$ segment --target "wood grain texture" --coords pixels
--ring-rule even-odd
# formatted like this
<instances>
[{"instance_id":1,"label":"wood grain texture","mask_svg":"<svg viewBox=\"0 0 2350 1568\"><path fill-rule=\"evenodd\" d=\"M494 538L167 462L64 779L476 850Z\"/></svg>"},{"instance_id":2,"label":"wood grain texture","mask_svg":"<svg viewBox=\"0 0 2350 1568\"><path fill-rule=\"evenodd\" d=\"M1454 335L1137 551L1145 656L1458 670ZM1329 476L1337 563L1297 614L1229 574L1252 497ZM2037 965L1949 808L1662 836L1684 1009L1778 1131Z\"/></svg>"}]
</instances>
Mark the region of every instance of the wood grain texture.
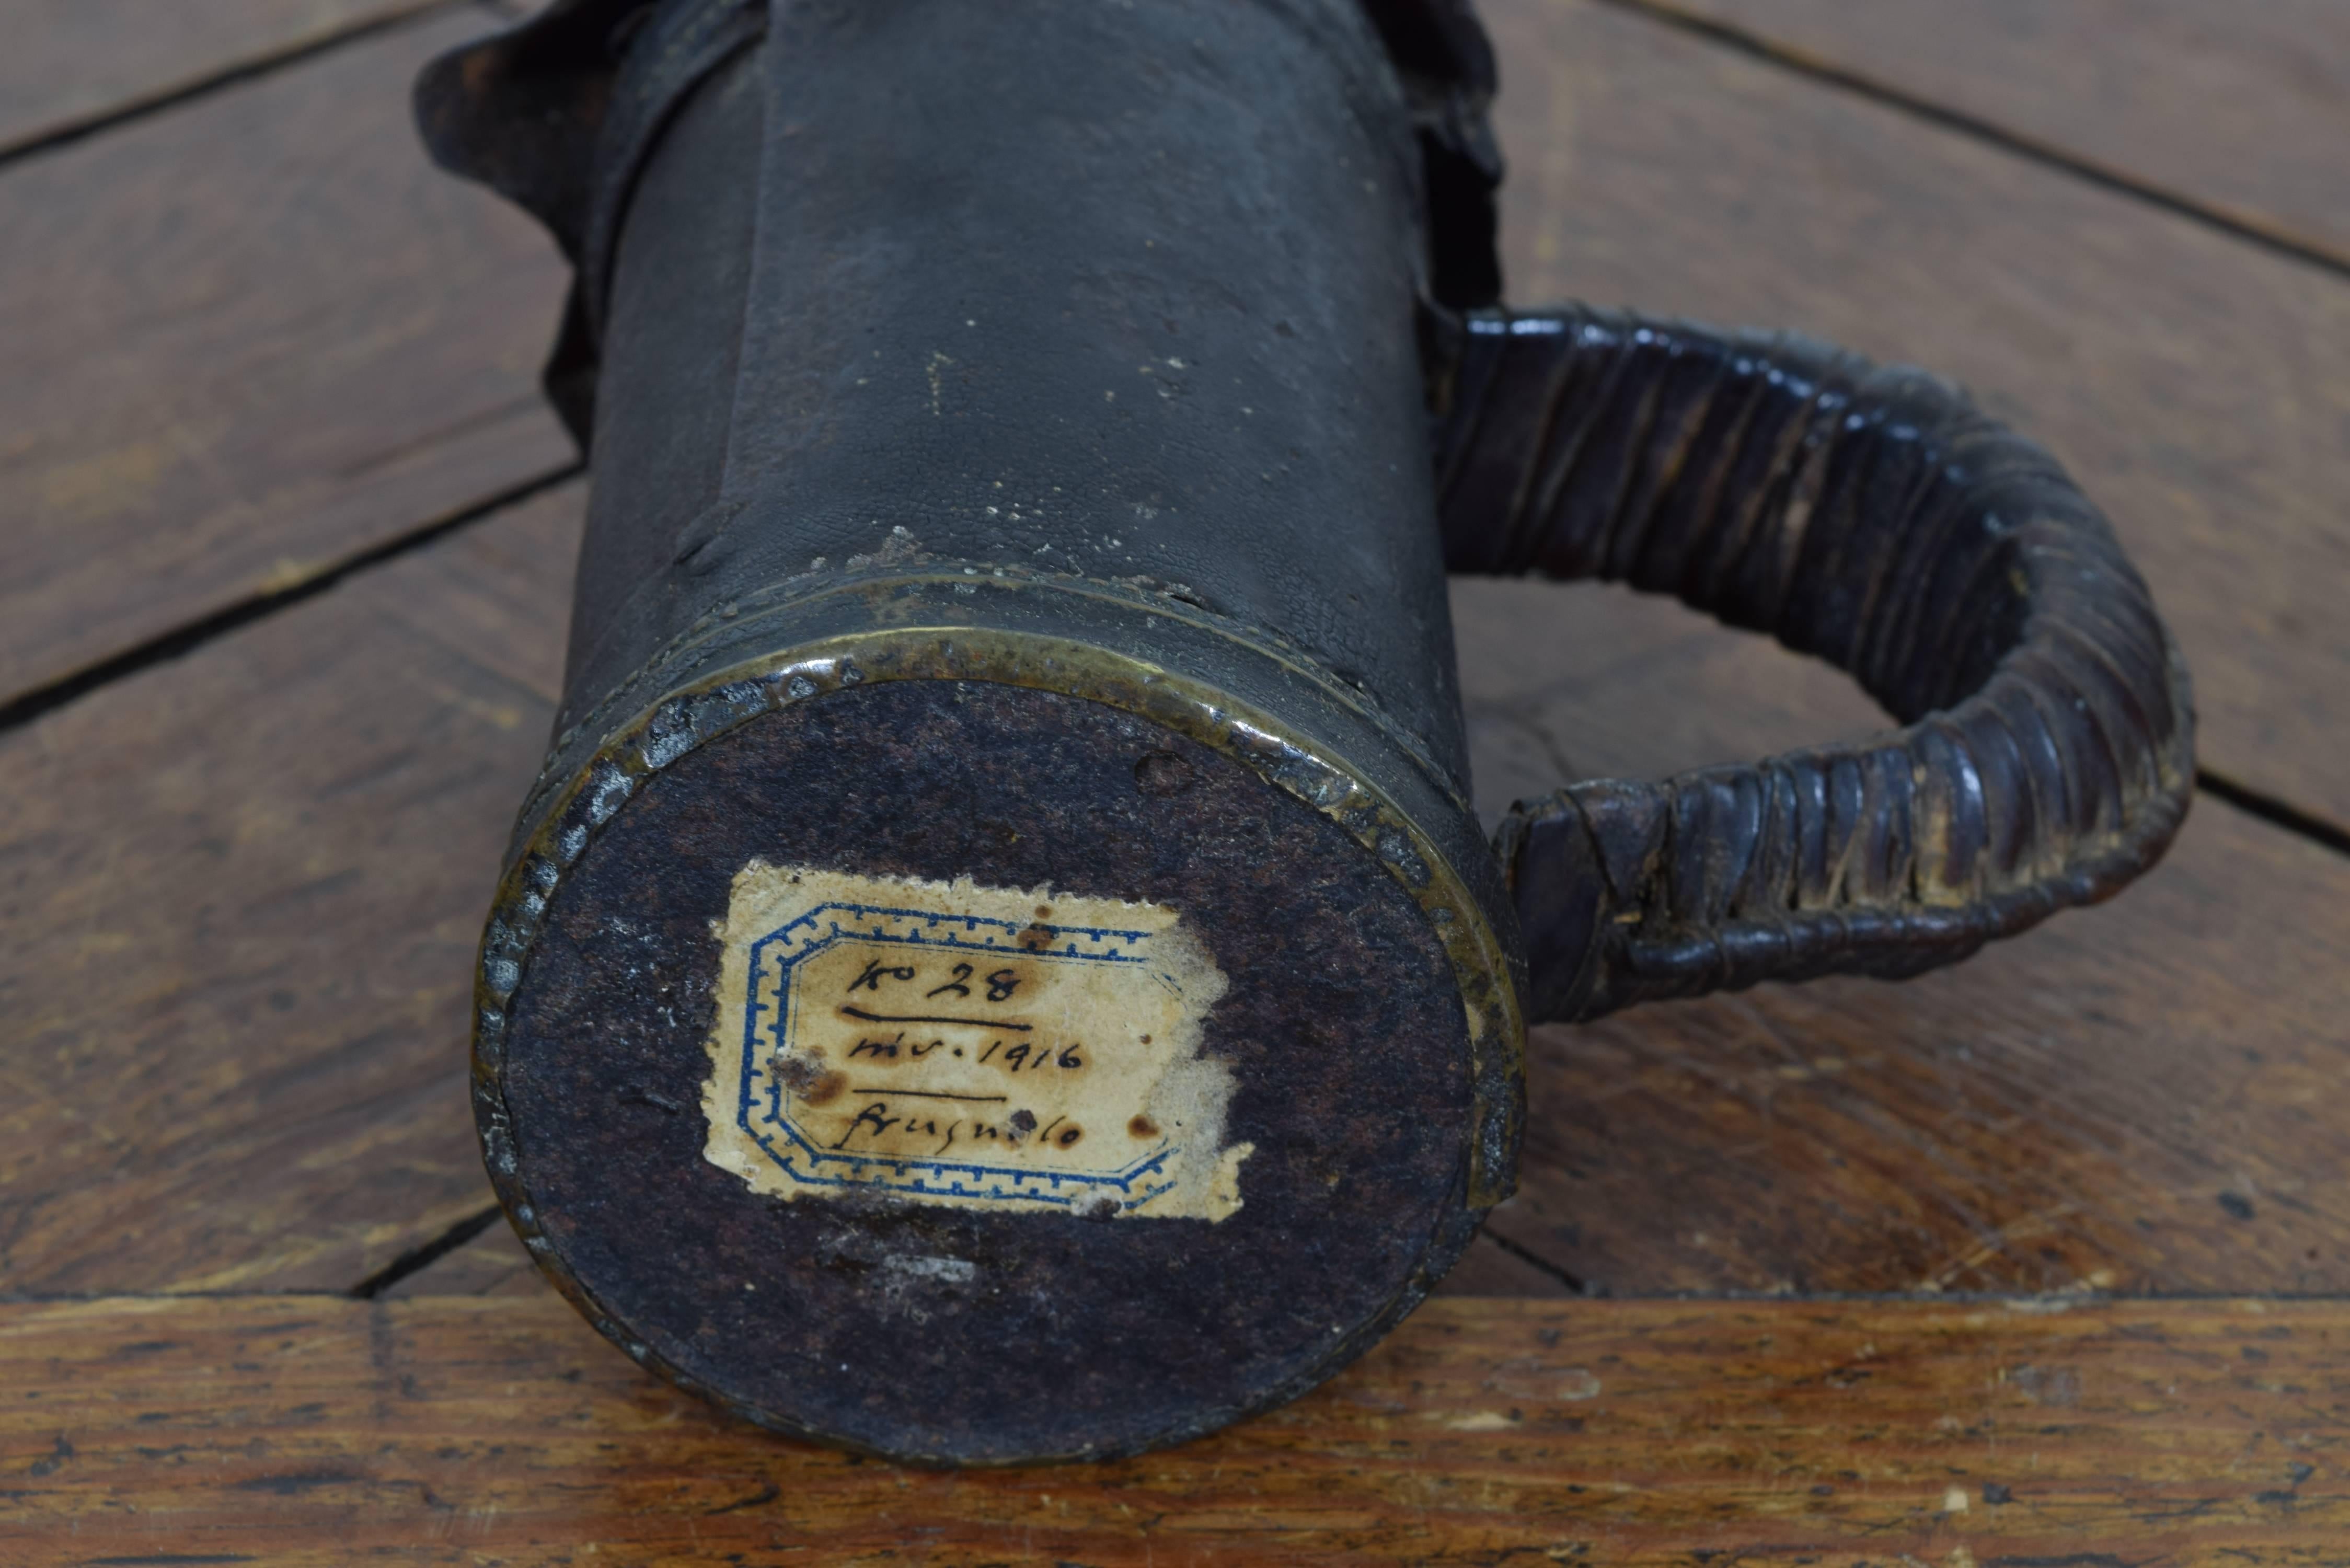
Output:
<instances>
[{"instance_id":1,"label":"wood grain texture","mask_svg":"<svg viewBox=\"0 0 2350 1568\"><path fill-rule=\"evenodd\" d=\"M1931 1563L1937 1568L2350 1563L2350 1310L2338 1302L2110 1302L2097 1291L2345 1288L2345 863L2205 801L2170 865L2126 898L1926 981L1766 991L1536 1034L1527 1191L1447 1284L1454 1295L1564 1290L1533 1251L1600 1289L2028 1289L2026 1302L1437 1301L1331 1388L1205 1444L1109 1468L985 1476L913 1473L772 1441L630 1367L537 1281L503 1224L369 1304L320 1294L0 1303L0 1562L798 1562ZM557 679L579 500L575 489L509 513L0 736L13 806L0 839L0 1292L341 1289L478 1209L485 1198L463 1095L463 983L506 822L537 757ZM2306 274L1615 14L1490 0L1509 67L1517 295L1575 292L1730 319L1784 320L1959 371L2062 449L2113 508L2201 663L2211 760L2314 808L2342 813L2338 490L2344 441L2340 311ZM37 243L0 249L11 435L0 440L0 666L9 692L504 485L562 454L528 388L560 279L524 223L423 171L383 99L408 67L381 65L403 32L159 117L203 154L137 125L0 175L0 218ZM1653 772L1875 728L1876 715L1834 672L1612 590L1469 585L1457 597L1482 805L1582 774ZM12 208L27 175L85 157L83 173Z\"/></svg>"},{"instance_id":2,"label":"wood grain texture","mask_svg":"<svg viewBox=\"0 0 2350 1568\"><path fill-rule=\"evenodd\" d=\"M442 0L205 0L202 5L158 5L150 0L11 0L0 12L10 47L0 54L0 156L36 140L164 99L217 77L321 44L351 28L427 9Z\"/></svg>"},{"instance_id":3,"label":"wood grain texture","mask_svg":"<svg viewBox=\"0 0 2350 1568\"><path fill-rule=\"evenodd\" d=\"M487 15L469 9L401 26L0 171L0 336L9 365L0 400L0 701L251 596L288 585L571 456L535 389L562 285L559 261L525 217L431 169L408 123L408 83L423 58L485 29Z\"/></svg>"},{"instance_id":4,"label":"wood grain texture","mask_svg":"<svg viewBox=\"0 0 2350 1568\"><path fill-rule=\"evenodd\" d=\"M2337 607L2350 560L2337 498L2350 491L2350 289L2337 276L2266 254L2227 235L1618 10L1577 0L1493 0L1482 7L1506 67L1497 126L1512 164L1503 218L1512 298L1524 305L1564 295L1715 321L1798 327L1884 359L1918 362L1968 383L2001 415L2052 447L2112 517L2181 639L2197 681L2204 758L2214 768L2333 821L2350 825L2350 638Z\"/></svg>"},{"instance_id":5,"label":"wood grain texture","mask_svg":"<svg viewBox=\"0 0 2350 1568\"><path fill-rule=\"evenodd\" d=\"M553 1300L375 1303L283 1296L0 1306L0 1531L11 1562L525 1563L1383 1563L1685 1564L1731 1560L2016 1568L2349 1563L2350 1307L2234 1301L2133 1305L1445 1302L1430 1304L1357 1366L1292 1407L1185 1449L1109 1465L989 1473L917 1472L783 1442L726 1421L637 1370Z\"/></svg>"},{"instance_id":6,"label":"wood grain texture","mask_svg":"<svg viewBox=\"0 0 2350 1568\"><path fill-rule=\"evenodd\" d=\"M2330 0L2263 0L2262 5L2219 7L2191 0L2072 0L2057 6L2033 0L1876 0L1859 6L1833 0L1641 0L1659 9L1731 26L1792 52L1980 119L2085 164L2177 194L2253 229L2321 249L2350 265L2350 14Z\"/></svg>"},{"instance_id":7,"label":"wood grain texture","mask_svg":"<svg viewBox=\"0 0 2350 1568\"><path fill-rule=\"evenodd\" d=\"M13 801L0 836L0 1290L346 1288L484 1204L484 1184L463 1089L471 962L511 815L538 763L559 684L562 629L582 499L577 485L551 493L0 737Z\"/></svg>"},{"instance_id":8,"label":"wood grain texture","mask_svg":"<svg viewBox=\"0 0 2350 1568\"><path fill-rule=\"evenodd\" d=\"M1523 1190L1491 1226L1596 1289L1776 1291L2047 1290L2342 1292L2350 1282L2350 862L2203 798L2165 864L2107 906L2069 913L1951 970L1895 984L1846 979L1638 1009L1590 1027L1537 1029L1530 1045L1530 1117ZM1835 670L1752 639L1733 636L1669 602L1614 589L1464 582L1454 597L1481 791L1523 792L1561 763L1576 775L1641 776L1867 732L1885 723Z\"/></svg>"}]
</instances>

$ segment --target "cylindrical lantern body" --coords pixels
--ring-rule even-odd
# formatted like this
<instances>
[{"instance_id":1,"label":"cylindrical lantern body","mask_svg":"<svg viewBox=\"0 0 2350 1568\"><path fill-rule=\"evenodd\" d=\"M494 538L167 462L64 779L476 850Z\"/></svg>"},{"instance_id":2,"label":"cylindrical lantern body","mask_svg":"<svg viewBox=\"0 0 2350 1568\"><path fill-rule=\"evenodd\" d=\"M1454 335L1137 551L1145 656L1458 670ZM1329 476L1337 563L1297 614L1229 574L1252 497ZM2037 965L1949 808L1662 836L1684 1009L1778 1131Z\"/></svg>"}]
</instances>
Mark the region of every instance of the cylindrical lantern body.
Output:
<instances>
[{"instance_id":1,"label":"cylindrical lantern body","mask_svg":"<svg viewBox=\"0 0 2350 1568\"><path fill-rule=\"evenodd\" d=\"M1357 0L1005 0L783 5L668 111L589 283L598 335L592 494L557 751L524 818L484 954L476 1096L494 1179L540 1262L629 1354L764 1424L911 1458L980 1463L1128 1451L1207 1429L1310 1386L1399 1318L1453 1260L1513 1168L1522 1032L1506 899L1470 809L1413 319L1422 284L1420 154L1393 69Z\"/></svg>"},{"instance_id":2,"label":"cylindrical lantern body","mask_svg":"<svg viewBox=\"0 0 2350 1568\"><path fill-rule=\"evenodd\" d=\"M1513 1180L1524 1017L1584 1020L1637 1002L1832 973L1910 975L2116 890L2163 854L2194 787L2192 698L2179 654L2104 517L2053 461L1939 379L1803 340L1607 312L1493 310L1484 45L1460 0L561 0L527 26L435 65L419 99L435 152L539 213L578 266L549 391L593 452L594 485L558 736L520 823L482 950L473 1074L485 1158L511 1219L550 1276L629 1355L766 1426L926 1461L984 1463L1119 1454L1198 1434L1302 1391L1371 1342L1426 1293ZM1443 586L1446 569L1612 578L1668 594L1852 670L1902 729L1659 780L1586 779L1512 808L1489 853L1471 814Z\"/></svg>"}]
</instances>

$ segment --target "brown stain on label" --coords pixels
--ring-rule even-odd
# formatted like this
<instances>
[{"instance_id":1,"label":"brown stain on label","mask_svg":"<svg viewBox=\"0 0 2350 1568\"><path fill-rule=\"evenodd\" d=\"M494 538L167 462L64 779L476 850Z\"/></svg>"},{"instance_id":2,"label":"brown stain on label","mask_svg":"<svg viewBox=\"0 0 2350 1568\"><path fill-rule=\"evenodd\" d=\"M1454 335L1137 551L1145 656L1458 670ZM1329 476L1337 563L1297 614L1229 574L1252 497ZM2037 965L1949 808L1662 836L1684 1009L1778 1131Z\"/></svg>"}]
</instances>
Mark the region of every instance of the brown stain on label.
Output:
<instances>
[{"instance_id":1,"label":"brown stain on label","mask_svg":"<svg viewBox=\"0 0 2350 1568\"><path fill-rule=\"evenodd\" d=\"M821 1073L797 1092L803 1103L812 1106L823 1106L837 1099L847 1086L847 1075L836 1071Z\"/></svg>"},{"instance_id":2,"label":"brown stain on label","mask_svg":"<svg viewBox=\"0 0 2350 1568\"><path fill-rule=\"evenodd\" d=\"M1228 982L1176 911L1164 906L908 878L867 877L753 862L735 877L724 922L718 1013L702 1102L710 1130L703 1155L757 1190L785 1200L833 1199L861 1190L943 1206L1111 1217L1222 1219L1240 1207L1240 1169L1252 1146L1227 1144L1223 1127L1234 1083L1228 1066L1202 1051L1204 1018ZM1128 1140L1087 1138L1087 1128L1124 1124Z\"/></svg>"},{"instance_id":3,"label":"brown stain on label","mask_svg":"<svg viewBox=\"0 0 2350 1568\"><path fill-rule=\"evenodd\" d=\"M805 1097L812 1095L828 1076L820 1048L813 1048L804 1054L778 1053L769 1058L770 1073L791 1091Z\"/></svg>"}]
</instances>

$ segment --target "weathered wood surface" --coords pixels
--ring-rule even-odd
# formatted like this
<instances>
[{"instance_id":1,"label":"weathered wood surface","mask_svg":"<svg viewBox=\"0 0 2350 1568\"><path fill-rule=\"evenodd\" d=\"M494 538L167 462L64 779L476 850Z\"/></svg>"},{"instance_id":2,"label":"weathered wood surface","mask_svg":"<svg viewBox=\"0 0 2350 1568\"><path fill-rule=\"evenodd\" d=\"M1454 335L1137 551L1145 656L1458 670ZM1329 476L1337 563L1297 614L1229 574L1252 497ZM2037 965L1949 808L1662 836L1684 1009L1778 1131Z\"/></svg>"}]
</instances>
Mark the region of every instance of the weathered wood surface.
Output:
<instances>
[{"instance_id":1,"label":"weathered wood surface","mask_svg":"<svg viewBox=\"0 0 2350 1568\"><path fill-rule=\"evenodd\" d=\"M1645 8L1731 26L1765 45L1967 116L2082 164L2178 197L2257 231L2324 251L2348 266L2350 263L2350 19L2335 0L2266 0L2252 5L2214 5L2199 0L1635 0Z\"/></svg>"},{"instance_id":2,"label":"weathered wood surface","mask_svg":"<svg viewBox=\"0 0 2350 1568\"><path fill-rule=\"evenodd\" d=\"M2050 1290L2345 1292L2350 1279L2350 861L2204 797L2163 867L2108 906L2066 914L1956 969L1898 983L1837 980L1635 1010L1590 1026L1534 1032L1524 1189L1492 1227L1595 1289L1771 1291ZM1582 589L1569 616L1544 586L1471 584L1454 594L1476 760L1489 788L1524 788L1558 757L1578 774L1638 776L1864 732L1882 722L1836 671L1722 632L1661 601Z\"/></svg>"},{"instance_id":3,"label":"weathered wood surface","mask_svg":"<svg viewBox=\"0 0 2350 1568\"><path fill-rule=\"evenodd\" d=\"M375 1303L275 1296L182 1301L120 1300L0 1305L0 1535L11 1563L650 1562L1248 1563L1306 1561L1653 1564L1766 1561L2017 1568L2350 1563L2350 1310L2339 1304L2226 1302L2103 1305L1626 1302L1431 1303L1357 1367L1293 1407L1195 1445L1124 1463L1016 1472L916 1472L778 1441L730 1423L637 1370L553 1300Z\"/></svg>"},{"instance_id":4,"label":"weathered wood surface","mask_svg":"<svg viewBox=\"0 0 2350 1568\"><path fill-rule=\"evenodd\" d=\"M1850 981L1717 999L1583 1029L1537 1032L1525 1191L1497 1226L1589 1284L1647 1289L2220 1291L2256 1280L2263 1290L2339 1292L2350 1287L2350 1050L2341 899L2350 891L2341 860L2205 801L2161 876L2112 908L2070 918L1956 971L1892 989Z\"/></svg>"},{"instance_id":5,"label":"weathered wood surface","mask_svg":"<svg viewBox=\"0 0 2350 1568\"><path fill-rule=\"evenodd\" d=\"M1506 71L1497 125L1512 163L1503 213L1512 297L1528 303L1564 295L1725 322L1787 326L1951 375L2058 453L2112 516L2185 646L2198 684L2204 757L2211 767L2338 824L2350 824L2350 626L2338 607L2350 560L2338 498L2350 492L2350 288L2340 276L2262 252L2243 241L1613 7L1570 0L1486 0Z\"/></svg>"},{"instance_id":6,"label":"weathered wood surface","mask_svg":"<svg viewBox=\"0 0 2350 1568\"><path fill-rule=\"evenodd\" d=\"M0 394L0 702L237 601L289 585L572 456L535 389L562 286L557 257L526 218L430 169L409 124L408 83L423 58L487 28L489 15L469 7L392 29L0 171L0 332L7 370Z\"/></svg>"},{"instance_id":7,"label":"weathered wood surface","mask_svg":"<svg viewBox=\"0 0 2350 1568\"><path fill-rule=\"evenodd\" d=\"M559 655L577 498L550 499L91 696L2 741L25 803L5 829L12 904L0 992L11 1007L5 1272L21 1290L347 1287L484 1202L459 1089L465 963L505 822L536 758ZM2344 866L2207 802L2172 868L2110 909L2072 917L1970 971L1907 990L1858 983L1658 1010L1538 1041L1529 1191L1499 1229L1575 1278L1607 1287L2340 1289L2343 966ZM1866 725L1867 709L1830 673L1611 591L1470 587L1462 637L1488 800L1539 787L1560 770L1635 773L1748 754ZM1567 60L1550 103L1599 104L1601 126L1637 115L1643 97L1719 78L1722 142L1793 157L1837 129L1768 74L1687 56L1693 45L1607 12L1495 12L1514 58ZM1644 266L1661 267L1688 217L1671 182L1650 188ZM1564 276L1582 270L1541 211L1513 214L1528 246ZM1751 258L1794 292L1794 230L1766 224ZM2213 623L2234 584L2187 579L2184 603ZM1524 1261L1488 1251L1467 1284L1525 1277ZM495 1269L499 1230L438 1267ZM1549 164L1521 153L1521 179L1540 188ZM348 67L340 54L305 64L297 77Z\"/></svg>"},{"instance_id":8,"label":"weathered wood surface","mask_svg":"<svg viewBox=\"0 0 2350 1568\"><path fill-rule=\"evenodd\" d=\"M317 1294L0 1303L0 1561L778 1561L1930 1563L1938 1568L2350 1563L2340 1303L2101 1301L2106 1292L2342 1293L2350 1275L2350 862L2206 799L2169 866L2125 898L1925 981L1772 990L1536 1033L1526 1187L1446 1286L1456 1296L1694 1291L2034 1291L2030 1302L1441 1301L1325 1393L1196 1449L1100 1469L951 1478L857 1463L733 1428L627 1365L540 1283L501 1222L367 1304ZM0 1293L348 1290L487 1204L463 1093L465 975L506 822L538 757L559 668L579 494L573 486L497 515L0 733L12 804L0 854ZM2343 280L1638 16L1576 0L1483 0L1504 51L1513 290L1796 326L1954 371L2058 449L2114 511L2198 662L2210 764L2310 810L2350 821L2350 645L2334 606L2350 565L2334 499L2350 489L2350 296ZM405 79L422 55L485 24L472 9L393 27L1 169L0 330L11 373L0 388L0 701L424 526L565 460L532 387L561 279L527 221L425 169L405 126ZM1456 592L1482 800L1489 808L1574 774L1657 772L1856 732L1878 721L1835 673L1613 590L1471 584ZM2228 150L2257 119L2207 116L2212 166L2298 191L2300 147ZM172 27L305 15L300 0L221 0ZM1805 0L1685 0L1743 15L1812 16ZM2303 79L2336 69L2349 47L2309 43ZM2137 131L2137 177L2183 180ZM2266 50L2271 17L2229 24Z\"/></svg>"},{"instance_id":9,"label":"weathered wood surface","mask_svg":"<svg viewBox=\"0 0 2350 1568\"><path fill-rule=\"evenodd\" d=\"M448 0L203 0L202 4L155 4L153 0L10 0L0 11L9 46L0 52L0 156L162 100L232 73L247 70L324 43L351 29L427 9Z\"/></svg>"},{"instance_id":10,"label":"weathered wood surface","mask_svg":"<svg viewBox=\"0 0 2350 1568\"><path fill-rule=\"evenodd\" d=\"M552 717L581 492L574 484L452 537L0 736L13 800L0 833L0 1285L11 1290L346 1288L486 1200L463 1088L471 961L512 814L538 763Z\"/></svg>"}]
</instances>

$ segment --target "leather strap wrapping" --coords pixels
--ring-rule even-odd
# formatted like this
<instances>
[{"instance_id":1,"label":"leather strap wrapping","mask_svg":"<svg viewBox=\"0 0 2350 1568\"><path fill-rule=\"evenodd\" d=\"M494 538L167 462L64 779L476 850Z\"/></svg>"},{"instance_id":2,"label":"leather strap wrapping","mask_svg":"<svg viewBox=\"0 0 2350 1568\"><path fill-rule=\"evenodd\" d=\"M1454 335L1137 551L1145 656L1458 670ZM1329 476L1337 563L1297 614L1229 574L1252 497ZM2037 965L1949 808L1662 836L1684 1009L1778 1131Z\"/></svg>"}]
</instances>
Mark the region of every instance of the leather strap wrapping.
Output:
<instances>
[{"instance_id":1,"label":"leather strap wrapping","mask_svg":"<svg viewBox=\"0 0 2350 1568\"><path fill-rule=\"evenodd\" d=\"M1437 452L1450 571L1613 580L1664 594L1839 665L1907 727L1872 739L1649 781L1589 780L1514 807L1496 837L1528 945L1534 1018L1588 1019L1637 1002L1846 971L1896 978L1952 961L2068 906L2106 898L2159 858L2184 816L2193 782L2191 695L2178 652L2106 523L2047 453L1984 417L1950 383L1787 335L1723 334L1685 324L1575 307L1471 317L1442 383Z\"/></svg>"}]
</instances>

